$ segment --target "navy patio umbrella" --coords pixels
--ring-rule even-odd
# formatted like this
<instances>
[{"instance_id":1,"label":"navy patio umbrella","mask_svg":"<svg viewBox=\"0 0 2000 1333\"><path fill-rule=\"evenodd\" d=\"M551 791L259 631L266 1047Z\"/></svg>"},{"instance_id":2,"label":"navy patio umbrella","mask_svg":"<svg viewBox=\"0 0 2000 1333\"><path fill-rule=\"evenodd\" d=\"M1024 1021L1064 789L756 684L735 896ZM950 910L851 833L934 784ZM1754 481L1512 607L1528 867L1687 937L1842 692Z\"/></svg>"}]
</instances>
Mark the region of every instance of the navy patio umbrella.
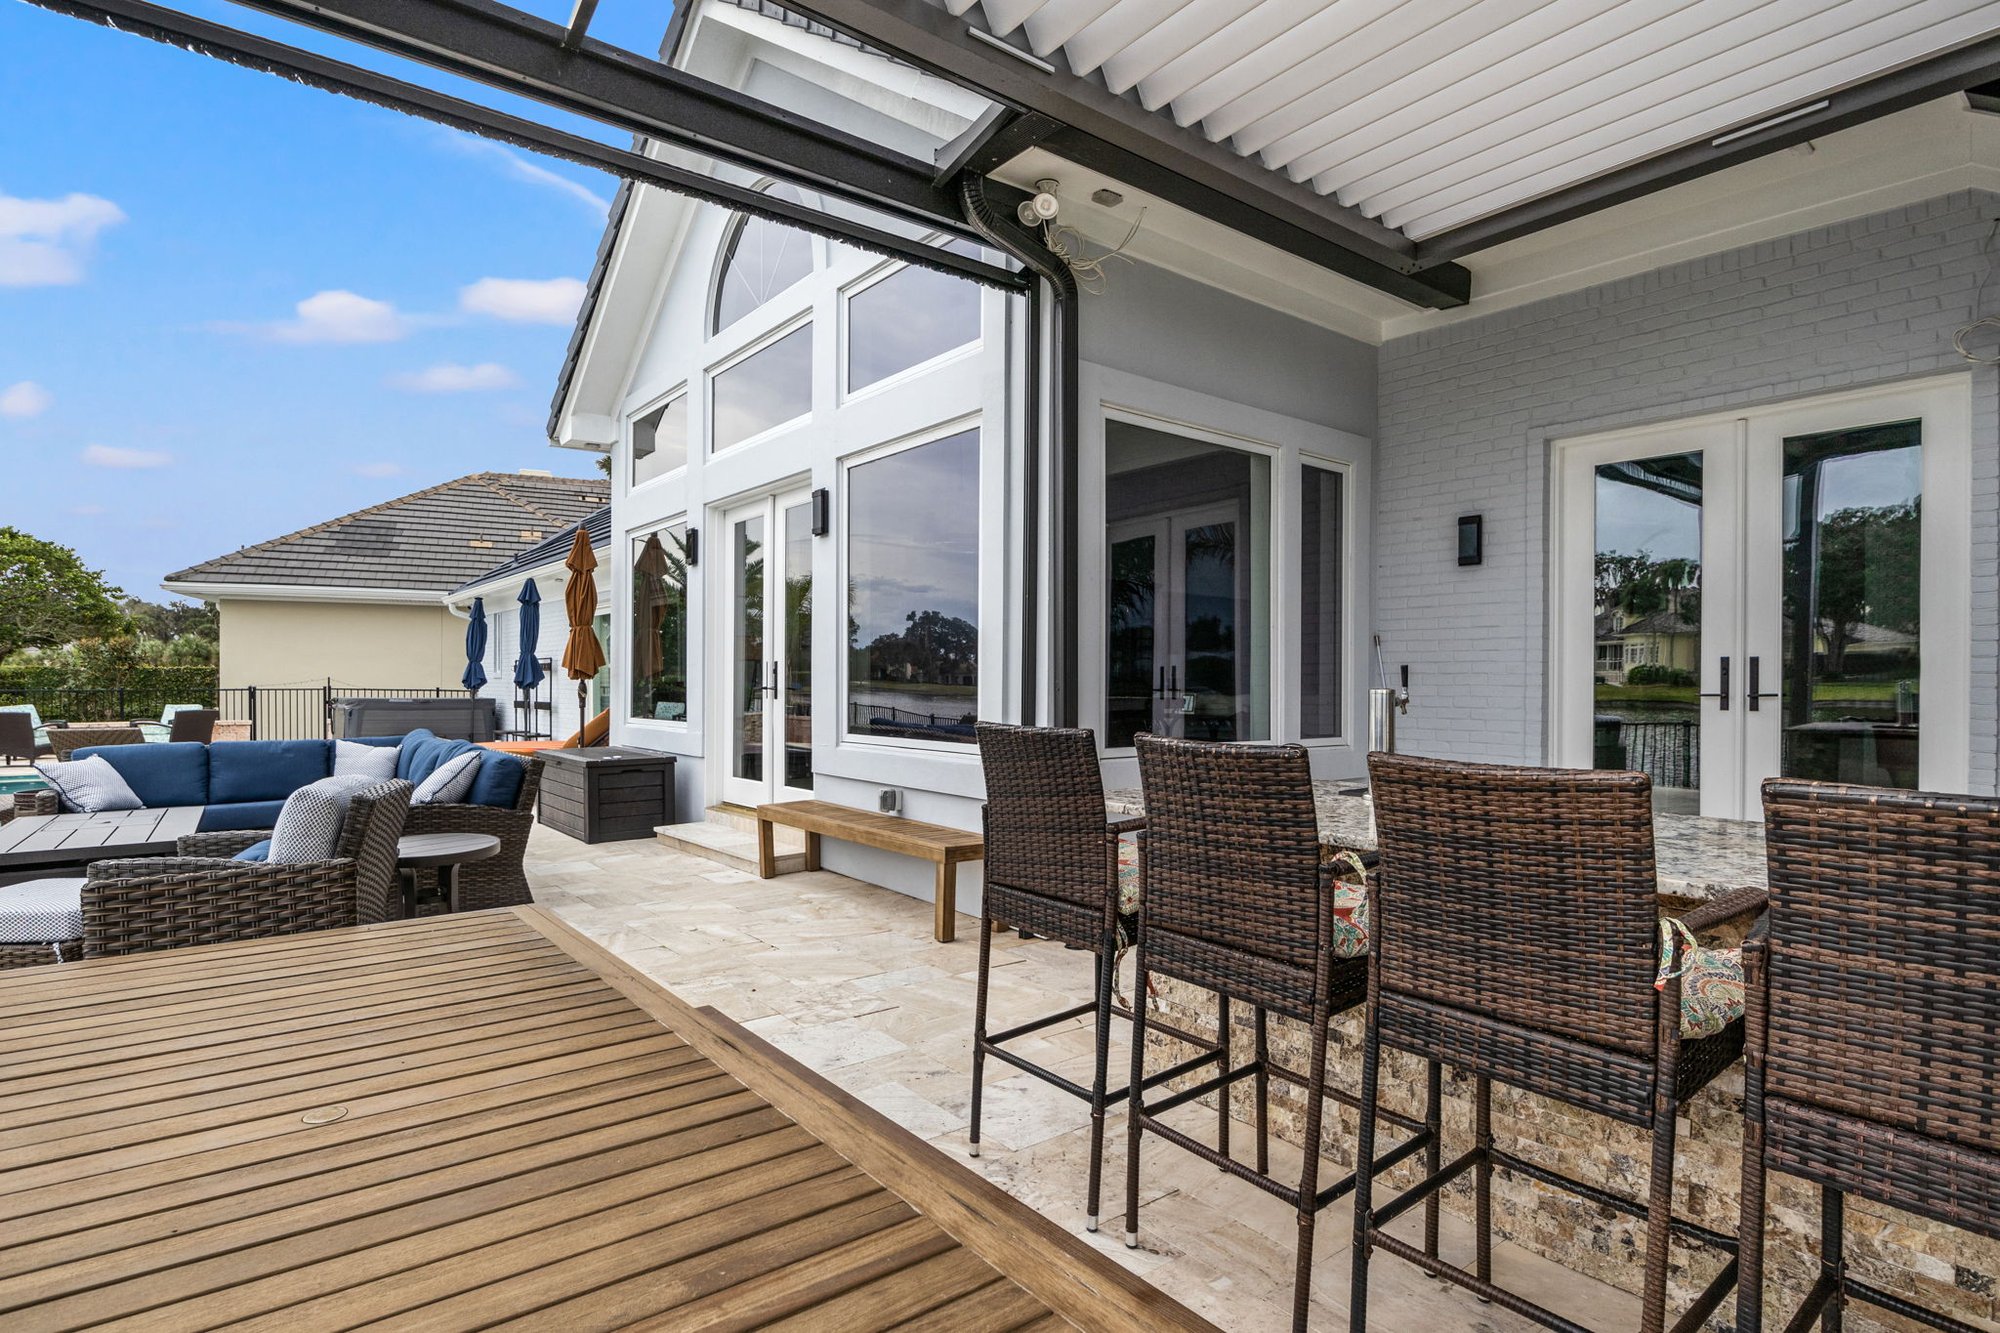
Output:
<instances>
[{"instance_id":1,"label":"navy patio umbrella","mask_svg":"<svg viewBox=\"0 0 2000 1333\"><path fill-rule=\"evenodd\" d=\"M515 685L524 691L532 691L540 685L545 675L537 656L540 610L540 595L533 578L525 582L517 598L520 607L519 618L519 649L513 677Z\"/></svg>"},{"instance_id":2,"label":"navy patio umbrella","mask_svg":"<svg viewBox=\"0 0 2000 1333\"><path fill-rule=\"evenodd\" d=\"M488 626L482 599L475 597L468 618L465 645L467 664L460 683L469 691L478 691L488 680L482 662L488 646Z\"/></svg>"}]
</instances>

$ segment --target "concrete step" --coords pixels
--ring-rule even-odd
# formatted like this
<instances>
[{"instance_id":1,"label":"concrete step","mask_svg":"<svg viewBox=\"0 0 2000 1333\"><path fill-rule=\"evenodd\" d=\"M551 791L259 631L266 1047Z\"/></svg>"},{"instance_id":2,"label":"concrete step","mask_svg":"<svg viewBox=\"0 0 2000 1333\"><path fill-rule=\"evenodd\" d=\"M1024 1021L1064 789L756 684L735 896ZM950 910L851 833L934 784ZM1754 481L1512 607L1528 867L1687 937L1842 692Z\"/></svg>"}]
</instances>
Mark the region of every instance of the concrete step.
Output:
<instances>
[{"instance_id":1,"label":"concrete step","mask_svg":"<svg viewBox=\"0 0 2000 1333\"><path fill-rule=\"evenodd\" d=\"M732 822L711 819L702 821L657 827L656 838L665 846L753 875L758 873L757 843L753 825L748 831ZM805 870L804 834L798 831L781 827L774 829L777 873L785 874Z\"/></svg>"},{"instance_id":2,"label":"concrete step","mask_svg":"<svg viewBox=\"0 0 2000 1333\"><path fill-rule=\"evenodd\" d=\"M743 832L754 834L756 825L754 808L732 803L718 803L707 808L705 814L707 822L733 828Z\"/></svg>"}]
</instances>

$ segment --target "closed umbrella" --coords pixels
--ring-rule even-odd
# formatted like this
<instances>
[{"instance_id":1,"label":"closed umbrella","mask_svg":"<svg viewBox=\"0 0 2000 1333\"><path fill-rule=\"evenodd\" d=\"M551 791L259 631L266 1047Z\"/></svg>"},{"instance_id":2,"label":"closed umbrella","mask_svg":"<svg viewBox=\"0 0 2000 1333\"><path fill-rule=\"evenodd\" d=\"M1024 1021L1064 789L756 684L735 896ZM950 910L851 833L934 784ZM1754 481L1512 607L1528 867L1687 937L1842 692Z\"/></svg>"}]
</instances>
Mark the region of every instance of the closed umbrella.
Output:
<instances>
[{"instance_id":1,"label":"closed umbrella","mask_svg":"<svg viewBox=\"0 0 2000 1333\"><path fill-rule=\"evenodd\" d=\"M534 735L532 694L545 677L537 654L539 634L540 595L534 580L529 578L517 596L519 626L518 653L513 675L514 683L521 693L520 711L526 722L517 721L517 726L526 734Z\"/></svg>"},{"instance_id":2,"label":"closed umbrella","mask_svg":"<svg viewBox=\"0 0 2000 1333\"><path fill-rule=\"evenodd\" d=\"M472 604L467 623L465 646L467 665L461 679L462 685L469 691L477 691L486 684L488 678L483 667L483 659L488 645L488 627L482 599L476 597Z\"/></svg>"},{"instance_id":3,"label":"closed umbrella","mask_svg":"<svg viewBox=\"0 0 2000 1333\"><path fill-rule=\"evenodd\" d=\"M569 628L562 663L569 677L578 682L579 728L587 720L587 685L605 665L604 652L595 634L596 593L593 572L597 563L586 531L580 524L565 565L570 571L565 587L564 600L569 622Z\"/></svg>"}]
</instances>

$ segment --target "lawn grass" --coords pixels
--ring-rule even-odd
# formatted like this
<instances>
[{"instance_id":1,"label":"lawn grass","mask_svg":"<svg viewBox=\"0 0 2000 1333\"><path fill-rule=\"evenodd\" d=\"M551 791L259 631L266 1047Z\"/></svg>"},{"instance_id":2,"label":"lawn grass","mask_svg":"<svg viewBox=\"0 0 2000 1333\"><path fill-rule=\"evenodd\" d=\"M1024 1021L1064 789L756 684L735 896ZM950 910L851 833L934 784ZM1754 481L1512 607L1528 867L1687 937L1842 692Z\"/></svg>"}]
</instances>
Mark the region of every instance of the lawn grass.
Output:
<instances>
[{"instance_id":1,"label":"lawn grass","mask_svg":"<svg viewBox=\"0 0 2000 1333\"><path fill-rule=\"evenodd\" d=\"M1598 704L1679 704L1691 707L1696 705L1699 690L1693 686L1635 685L1617 686L1600 684L1595 687L1595 699ZM1896 681L1821 681L1816 684L1814 698L1819 703L1842 701L1893 701L1896 694Z\"/></svg>"}]
</instances>

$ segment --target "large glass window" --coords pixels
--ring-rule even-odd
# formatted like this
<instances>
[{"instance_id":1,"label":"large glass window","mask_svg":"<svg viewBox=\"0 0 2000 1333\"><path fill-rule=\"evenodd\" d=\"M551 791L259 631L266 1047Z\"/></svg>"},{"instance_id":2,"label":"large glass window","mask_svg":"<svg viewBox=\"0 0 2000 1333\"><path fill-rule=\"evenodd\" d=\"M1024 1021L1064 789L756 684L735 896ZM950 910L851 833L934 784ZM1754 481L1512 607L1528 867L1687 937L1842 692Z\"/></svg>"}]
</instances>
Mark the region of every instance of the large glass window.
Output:
<instances>
[{"instance_id":1,"label":"large glass window","mask_svg":"<svg viewBox=\"0 0 2000 1333\"><path fill-rule=\"evenodd\" d=\"M981 290L975 283L931 270L910 265L853 293L848 300L847 386L850 391L861 389L969 343L980 337Z\"/></svg>"},{"instance_id":2,"label":"large glass window","mask_svg":"<svg viewBox=\"0 0 2000 1333\"><path fill-rule=\"evenodd\" d=\"M685 554L686 530L684 522L633 539L633 613L632 710L633 718L677 722L687 721L687 671L688 609Z\"/></svg>"},{"instance_id":3,"label":"large glass window","mask_svg":"<svg viewBox=\"0 0 2000 1333\"><path fill-rule=\"evenodd\" d=\"M687 462L687 442L688 418L686 394L681 393L659 407L634 421L632 429L632 484L637 485L681 468Z\"/></svg>"},{"instance_id":4,"label":"large glass window","mask_svg":"<svg viewBox=\"0 0 2000 1333\"><path fill-rule=\"evenodd\" d=\"M809 234L759 218L740 216L733 221L724 243L715 296L710 332L716 332L741 319L810 274L813 268L812 240ZM790 186L778 185L768 193L800 203L803 197Z\"/></svg>"},{"instance_id":5,"label":"large glass window","mask_svg":"<svg viewBox=\"0 0 2000 1333\"><path fill-rule=\"evenodd\" d=\"M847 573L849 597L848 734L973 744L977 705L979 478L979 434L977 428L856 464L847 473Z\"/></svg>"},{"instance_id":6,"label":"large glass window","mask_svg":"<svg viewBox=\"0 0 2000 1333\"><path fill-rule=\"evenodd\" d=\"M1301 739L1336 738L1342 735L1344 626L1343 509L1343 477L1339 472L1307 463L1301 467L1300 618Z\"/></svg>"},{"instance_id":7,"label":"large glass window","mask_svg":"<svg viewBox=\"0 0 2000 1333\"><path fill-rule=\"evenodd\" d=\"M1271 468L1269 457L1115 420L1106 426L1106 508L1109 563L1107 597L1107 747L1126 747L1140 732L1218 741L1264 740L1271 736L1269 683Z\"/></svg>"},{"instance_id":8,"label":"large glass window","mask_svg":"<svg viewBox=\"0 0 2000 1333\"><path fill-rule=\"evenodd\" d=\"M712 449L719 451L811 412L812 327L805 324L712 377Z\"/></svg>"}]
</instances>

